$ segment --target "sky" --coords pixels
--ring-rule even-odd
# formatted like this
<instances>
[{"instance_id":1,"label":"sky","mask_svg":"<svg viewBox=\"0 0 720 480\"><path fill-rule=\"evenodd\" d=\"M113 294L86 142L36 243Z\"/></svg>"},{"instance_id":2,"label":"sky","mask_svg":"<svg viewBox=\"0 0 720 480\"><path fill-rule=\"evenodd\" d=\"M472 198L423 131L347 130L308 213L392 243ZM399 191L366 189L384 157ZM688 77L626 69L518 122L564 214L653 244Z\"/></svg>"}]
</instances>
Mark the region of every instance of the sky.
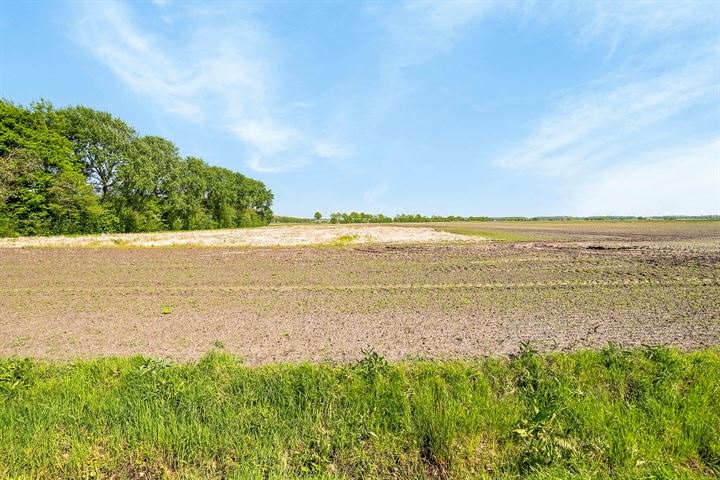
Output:
<instances>
[{"instance_id":1,"label":"sky","mask_svg":"<svg viewBox=\"0 0 720 480\"><path fill-rule=\"evenodd\" d=\"M174 142L183 156L195 156L261 180L275 193L275 214L307 217L320 212L419 213L429 215L720 215L720 1L441 1L342 1L198 2L163 1L53 2L0 0L0 97L24 105L44 97L58 107L79 104L109 112L130 124L142 135L160 135Z\"/></svg>"}]
</instances>

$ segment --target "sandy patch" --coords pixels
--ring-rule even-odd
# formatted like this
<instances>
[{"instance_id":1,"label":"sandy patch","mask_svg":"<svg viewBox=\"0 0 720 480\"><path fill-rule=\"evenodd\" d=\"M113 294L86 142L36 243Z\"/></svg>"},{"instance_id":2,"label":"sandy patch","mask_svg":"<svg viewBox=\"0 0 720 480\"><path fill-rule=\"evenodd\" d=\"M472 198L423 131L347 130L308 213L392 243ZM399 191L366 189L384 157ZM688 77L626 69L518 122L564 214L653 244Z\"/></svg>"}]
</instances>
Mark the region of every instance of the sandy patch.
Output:
<instances>
[{"instance_id":1,"label":"sandy patch","mask_svg":"<svg viewBox=\"0 0 720 480\"><path fill-rule=\"evenodd\" d=\"M471 237L438 231L428 227L411 228L391 226L359 225L300 225L298 226L273 226L257 228L130 234L113 234L70 236L0 238L0 247L86 247L131 246L146 247L159 246L252 246L256 247L310 245L341 243L342 244L385 243L427 243L457 241L469 242L481 240L477 237Z\"/></svg>"}]
</instances>

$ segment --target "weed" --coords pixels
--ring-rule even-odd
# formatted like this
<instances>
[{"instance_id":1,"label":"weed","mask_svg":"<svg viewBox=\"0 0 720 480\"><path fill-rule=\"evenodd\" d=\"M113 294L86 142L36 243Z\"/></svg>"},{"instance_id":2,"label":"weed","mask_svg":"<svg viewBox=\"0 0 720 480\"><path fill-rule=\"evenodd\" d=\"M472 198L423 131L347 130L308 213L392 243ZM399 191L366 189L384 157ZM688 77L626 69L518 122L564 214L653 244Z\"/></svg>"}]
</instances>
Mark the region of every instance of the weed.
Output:
<instances>
[{"instance_id":1,"label":"weed","mask_svg":"<svg viewBox=\"0 0 720 480\"><path fill-rule=\"evenodd\" d=\"M11 359L7 360L0 360L0 397L4 396L9 397L15 395L25 389L32 383L33 363L31 359Z\"/></svg>"},{"instance_id":2,"label":"weed","mask_svg":"<svg viewBox=\"0 0 720 480\"><path fill-rule=\"evenodd\" d=\"M372 349L362 349L363 358L356 363L355 363L353 367L355 371L365 378L371 379L383 375L388 370L389 364L384 358Z\"/></svg>"},{"instance_id":3,"label":"weed","mask_svg":"<svg viewBox=\"0 0 720 480\"><path fill-rule=\"evenodd\" d=\"M346 235L340 236L331 242L331 245L336 246L340 246L340 247L348 245L354 242L360 238L360 236L356 234L351 235Z\"/></svg>"}]
</instances>

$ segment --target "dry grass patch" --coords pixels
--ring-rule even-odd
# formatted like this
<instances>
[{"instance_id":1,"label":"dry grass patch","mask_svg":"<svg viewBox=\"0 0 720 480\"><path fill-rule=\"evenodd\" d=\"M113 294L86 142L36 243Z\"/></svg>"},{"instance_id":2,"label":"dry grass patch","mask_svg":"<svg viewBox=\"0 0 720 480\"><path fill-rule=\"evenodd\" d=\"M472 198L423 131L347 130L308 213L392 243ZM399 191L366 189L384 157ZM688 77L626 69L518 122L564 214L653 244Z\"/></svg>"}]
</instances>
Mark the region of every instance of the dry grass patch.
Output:
<instances>
[{"instance_id":1,"label":"dry grass patch","mask_svg":"<svg viewBox=\"0 0 720 480\"><path fill-rule=\"evenodd\" d=\"M112 234L71 236L0 238L0 247L20 248L25 247L156 247L183 246L206 247L253 247L319 245L343 245L351 243L394 243L399 244L414 243L463 242L474 241L467 237L446 232L441 232L429 227L421 227L411 229L387 225L298 225L296 226L274 226L255 228L177 232L140 233L136 234Z\"/></svg>"}]
</instances>

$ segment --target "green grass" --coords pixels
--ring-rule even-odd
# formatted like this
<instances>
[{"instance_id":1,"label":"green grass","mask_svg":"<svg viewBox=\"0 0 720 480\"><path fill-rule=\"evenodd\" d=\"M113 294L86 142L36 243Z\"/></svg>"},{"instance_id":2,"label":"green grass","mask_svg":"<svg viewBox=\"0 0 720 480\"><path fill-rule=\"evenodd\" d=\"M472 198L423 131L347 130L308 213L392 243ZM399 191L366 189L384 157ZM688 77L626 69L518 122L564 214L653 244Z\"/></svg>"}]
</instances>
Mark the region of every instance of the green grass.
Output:
<instances>
[{"instance_id":1,"label":"green grass","mask_svg":"<svg viewBox=\"0 0 720 480\"><path fill-rule=\"evenodd\" d=\"M339 246L341 247L346 246L354 242L360 238L360 236L356 234L351 235L346 235L340 236L333 240L329 245L335 246Z\"/></svg>"},{"instance_id":2,"label":"green grass","mask_svg":"<svg viewBox=\"0 0 720 480\"><path fill-rule=\"evenodd\" d=\"M479 229L471 227L440 227L434 229L437 230L460 235L475 236L480 236L484 238L496 241L510 242L525 241L531 241L548 240L548 238L530 235L522 233L498 230L493 230Z\"/></svg>"},{"instance_id":3,"label":"green grass","mask_svg":"<svg viewBox=\"0 0 720 480\"><path fill-rule=\"evenodd\" d=\"M353 366L286 364L250 368L222 351L208 354L196 364L175 364L139 357L86 360L54 365L25 359L0 360L0 478L434 478L716 478L720 473L720 350L685 353L659 347L627 351L609 347L601 351L540 355L527 347L515 360L387 362L372 352Z\"/></svg>"}]
</instances>

